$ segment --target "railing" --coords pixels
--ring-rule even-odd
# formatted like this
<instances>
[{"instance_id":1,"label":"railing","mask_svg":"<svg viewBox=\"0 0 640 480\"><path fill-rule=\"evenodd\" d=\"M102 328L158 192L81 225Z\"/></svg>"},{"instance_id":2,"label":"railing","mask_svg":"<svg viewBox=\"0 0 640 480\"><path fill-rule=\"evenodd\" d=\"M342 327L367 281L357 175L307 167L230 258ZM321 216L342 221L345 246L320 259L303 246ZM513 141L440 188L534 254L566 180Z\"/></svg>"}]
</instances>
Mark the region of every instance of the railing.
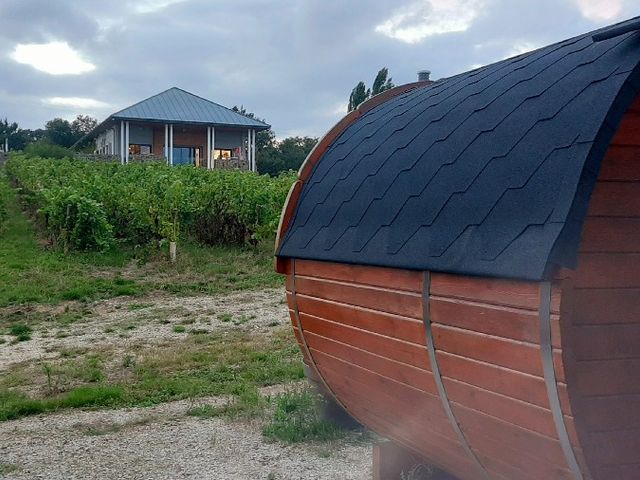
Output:
<instances>
[{"instance_id":1,"label":"railing","mask_svg":"<svg viewBox=\"0 0 640 480\"><path fill-rule=\"evenodd\" d=\"M219 158L212 161L212 169L229 170L249 170L249 162L245 159L237 157L231 157L229 158ZM78 159L101 162L120 162L120 156L109 154L93 154L79 152L74 155ZM166 157L152 154L129 154L129 163L143 163L158 162L167 163Z\"/></svg>"}]
</instances>

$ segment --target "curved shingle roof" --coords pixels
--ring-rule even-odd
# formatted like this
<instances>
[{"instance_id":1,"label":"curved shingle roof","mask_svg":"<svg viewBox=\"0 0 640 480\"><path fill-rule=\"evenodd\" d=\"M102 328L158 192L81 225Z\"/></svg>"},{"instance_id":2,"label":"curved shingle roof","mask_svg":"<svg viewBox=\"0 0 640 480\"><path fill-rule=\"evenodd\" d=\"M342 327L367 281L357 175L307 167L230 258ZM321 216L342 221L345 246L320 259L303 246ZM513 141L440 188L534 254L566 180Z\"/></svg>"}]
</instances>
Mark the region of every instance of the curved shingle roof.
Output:
<instances>
[{"instance_id":1,"label":"curved shingle roof","mask_svg":"<svg viewBox=\"0 0 640 480\"><path fill-rule=\"evenodd\" d=\"M602 158L622 117L640 91L640 20L636 18L613 27L577 37L402 94L368 111L349 126L324 153L303 186L293 218L277 252L279 256L478 275L540 280L549 276L557 265L573 267L582 223Z\"/></svg>"}]
</instances>

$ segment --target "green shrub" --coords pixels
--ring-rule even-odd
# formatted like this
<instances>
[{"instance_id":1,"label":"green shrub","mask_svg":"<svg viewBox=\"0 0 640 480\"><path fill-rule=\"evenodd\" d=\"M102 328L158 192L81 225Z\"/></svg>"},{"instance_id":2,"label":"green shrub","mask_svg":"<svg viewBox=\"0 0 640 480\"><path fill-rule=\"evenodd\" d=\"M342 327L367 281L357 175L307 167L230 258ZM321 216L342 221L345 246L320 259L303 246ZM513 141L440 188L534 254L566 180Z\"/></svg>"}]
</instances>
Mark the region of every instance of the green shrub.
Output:
<instances>
[{"instance_id":1,"label":"green shrub","mask_svg":"<svg viewBox=\"0 0 640 480\"><path fill-rule=\"evenodd\" d=\"M58 159L69 157L73 157L73 153L70 149L44 141L40 141L28 144L25 149L25 154L31 157L38 157Z\"/></svg>"},{"instance_id":2,"label":"green shrub","mask_svg":"<svg viewBox=\"0 0 640 480\"><path fill-rule=\"evenodd\" d=\"M12 181L19 189L23 203L37 216L53 238L66 247L81 250L106 250L119 240L134 246L145 247L163 239L175 241L184 236L192 237L205 244L243 244L252 245L275 234L281 210L295 175L291 173L274 178L249 172L231 171L210 171L188 167L171 167L159 163L122 165L115 163L100 163L68 158L56 159L35 157L30 155L13 154L7 162L7 173Z\"/></svg>"}]
</instances>

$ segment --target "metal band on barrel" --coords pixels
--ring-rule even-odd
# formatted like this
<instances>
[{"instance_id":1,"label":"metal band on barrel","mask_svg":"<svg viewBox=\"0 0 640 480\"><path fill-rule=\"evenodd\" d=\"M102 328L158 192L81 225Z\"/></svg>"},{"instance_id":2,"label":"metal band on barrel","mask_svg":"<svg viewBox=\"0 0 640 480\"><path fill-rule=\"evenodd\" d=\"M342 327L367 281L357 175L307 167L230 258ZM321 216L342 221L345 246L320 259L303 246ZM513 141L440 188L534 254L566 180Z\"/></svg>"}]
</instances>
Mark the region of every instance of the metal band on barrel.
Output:
<instances>
[{"instance_id":1,"label":"metal band on barrel","mask_svg":"<svg viewBox=\"0 0 640 480\"><path fill-rule=\"evenodd\" d=\"M561 407L554 366L553 357L551 326L551 286L550 282L541 282L540 287L539 325L540 327L540 348L543 365L544 377L550 406L559 440L569 468L572 473L575 480L583 480L583 476L575 455L566 427Z\"/></svg>"},{"instance_id":2,"label":"metal band on barrel","mask_svg":"<svg viewBox=\"0 0 640 480\"><path fill-rule=\"evenodd\" d=\"M469 457L482 473L486 480L490 478L486 470L470 446L458 423L449 401L445 387L443 382L436 355L432 330L430 315L429 301L430 295L430 272L424 271L423 298L423 318L425 326L428 353L430 360L432 373L434 378L438 393L447 416L463 448Z\"/></svg>"}]
</instances>

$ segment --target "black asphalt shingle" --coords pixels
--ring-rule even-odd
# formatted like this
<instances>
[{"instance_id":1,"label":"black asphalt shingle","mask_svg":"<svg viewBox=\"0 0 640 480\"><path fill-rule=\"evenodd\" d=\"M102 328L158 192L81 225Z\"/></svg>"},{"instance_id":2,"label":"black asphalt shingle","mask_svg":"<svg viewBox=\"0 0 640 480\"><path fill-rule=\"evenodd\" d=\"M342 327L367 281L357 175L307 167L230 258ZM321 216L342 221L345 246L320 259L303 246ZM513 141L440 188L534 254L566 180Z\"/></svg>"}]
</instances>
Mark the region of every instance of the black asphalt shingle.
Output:
<instances>
[{"instance_id":1,"label":"black asphalt shingle","mask_svg":"<svg viewBox=\"0 0 640 480\"><path fill-rule=\"evenodd\" d=\"M321 157L304 186L291 223L278 252L279 256L391 267L538 280L548 277L556 266L574 266L581 226L599 166L617 125L640 90L640 32L631 29L640 20L636 18L597 32L619 29L623 34L595 41L590 33L423 87L393 98L363 115L343 132Z\"/></svg>"}]
</instances>

